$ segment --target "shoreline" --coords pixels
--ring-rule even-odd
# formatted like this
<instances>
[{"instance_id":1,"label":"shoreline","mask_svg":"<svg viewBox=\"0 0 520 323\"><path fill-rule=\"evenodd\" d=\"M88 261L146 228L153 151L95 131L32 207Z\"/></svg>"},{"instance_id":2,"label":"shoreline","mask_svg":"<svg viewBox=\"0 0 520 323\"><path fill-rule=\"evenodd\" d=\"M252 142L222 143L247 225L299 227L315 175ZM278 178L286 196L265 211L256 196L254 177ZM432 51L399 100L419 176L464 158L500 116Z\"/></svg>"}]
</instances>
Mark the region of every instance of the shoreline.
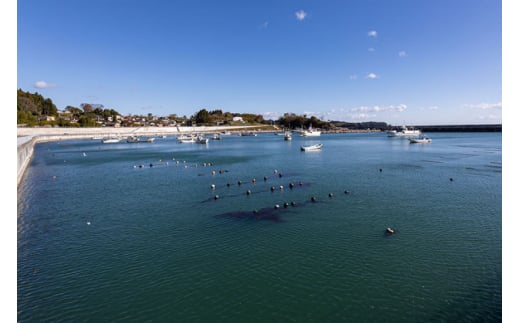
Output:
<instances>
[{"instance_id":1,"label":"shoreline","mask_svg":"<svg viewBox=\"0 0 520 323\"><path fill-rule=\"evenodd\" d=\"M18 187L32 158L34 151L34 146L38 143L43 142L78 139L89 139L95 136L118 136L125 137L137 135L138 136L149 136L178 135L193 133L206 133L226 131L240 131L262 127L264 126L220 126L210 127L202 126L200 127L135 127L113 128L100 127L98 128L51 128L43 127L33 128L17 127L17 187Z\"/></svg>"},{"instance_id":2,"label":"shoreline","mask_svg":"<svg viewBox=\"0 0 520 323\"><path fill-rule=\"evenodd\" d=\"M43 142L79 139L89 139L100 136L106 137L113 136L127 137L132 136L175 136L184 134L199 133L211 133L228 131L236 133L243 131L254 131L260 133L275 133L283 131L279 127L262 125L252 126L240 125L242 126L210 126L188 127L125 127L119 128L97 127L93 128L41 127L17 127L17 157L18 161L17 180L17 186L19 185L32 158L35 144ZM380 132L380 130L353 130L346 129L338 131L322 132L323 133L342 133L365 132ZM266 131L265 128L271 128Z\"/></svg>"}]
</instances>

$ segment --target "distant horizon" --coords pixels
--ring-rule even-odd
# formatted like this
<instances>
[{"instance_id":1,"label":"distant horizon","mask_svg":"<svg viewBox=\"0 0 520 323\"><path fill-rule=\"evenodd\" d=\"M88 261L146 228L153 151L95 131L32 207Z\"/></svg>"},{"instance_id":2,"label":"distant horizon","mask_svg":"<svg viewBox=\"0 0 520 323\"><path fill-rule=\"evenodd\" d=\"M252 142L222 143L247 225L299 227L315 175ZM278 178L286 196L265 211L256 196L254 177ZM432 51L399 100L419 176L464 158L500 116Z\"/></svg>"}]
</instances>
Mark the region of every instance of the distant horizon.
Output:
<instances>
[{"instance_id":1,"label":"distant horizon","mask_svg":"<svg viewBox=\"0 0 520 323\"><path fill-rule=\"evenodd\" d=\"M18 48L17 87L49 97L61 111L68 105L78 106L82 103L98 103L124 114L191 115L203 108L259 114L269 120L276 120L286 112L345 122L365 122L376 119L392 124L502 124L502 1L477 0L420 2L402 0L397 3L382 1L330 1L323 5L307 0L298 4L255 1L244 3L234 0L216 3L210 1L186 2L156 1L153 5L131 0L123 7L114 2L98 0L82 3L66 1L36 2L22 0L17 3Z\"/></svg>"}]
</instances>

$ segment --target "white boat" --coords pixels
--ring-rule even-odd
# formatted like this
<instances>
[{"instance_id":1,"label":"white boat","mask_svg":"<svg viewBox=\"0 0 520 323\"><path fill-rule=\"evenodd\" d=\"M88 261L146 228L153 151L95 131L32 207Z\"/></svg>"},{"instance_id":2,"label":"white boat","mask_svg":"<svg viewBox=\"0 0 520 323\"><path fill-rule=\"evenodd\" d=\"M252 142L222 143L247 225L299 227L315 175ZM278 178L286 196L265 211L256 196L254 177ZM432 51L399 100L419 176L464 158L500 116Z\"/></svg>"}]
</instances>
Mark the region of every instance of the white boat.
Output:
<instances>
[{"instance_id":1,"label":"white boat","mask_svg":"<svg viewBox=\"0 0 520 323\"><path fill-rule=\"evenodd\" d=\"M210 140L202 135L198 135L197 137L196 135L196 143L205 144L207 144L209 141Z\"/></svg>"},{"instance_id":2,"label":"white boat","mask_svg":"<svg viewBox=\"0 0 520 323\"><path fill-rule=\"evenodd\" d=\"M312 151L321 150L323 146L324 145L320 143L318 144L311 145L305 146L301 146L301 151Z\"/></svg>"},{"instance_id":3,"label":"white boat","mask_svg":"<svg viewBox=\"0 0 520 323\"><path fill-rule=\"evenodd\" d=\"M126 141L128 143L135 143L140 141L139 137L137 136L129 136Z\"/></svg>"},{"instance_id":4,"label":"white boat","mask_svg":"<svg viewBox=\"0 0 520 323\"><path fill-rule=\"evenodd\" d=\"M312 128L312 124L310 124L308 129L301 132L301 136L306 137L315 136L319 136L321 135L321 131L316 130Z\"/></svg>"},{"instance_id":5,"label":"white boat","mask_svg":"<svg viewBox=\"0 0 520 323\"><path fill-rule=\"evenodd\" d=\"M291 132L285 132L284 136L284 140L286 141L290 141L292 140L292 136Z\"/></svg>"},{"instance_id":6,"label":"white boat","mask_svg":"<svg viewBox=\"0 0 520 323\"><path fill-rule=\"evenodd\" d=\"M217 133L215 133L214 135L213 133L212 139L215 140L221 140L222 138L221 139L221 134Z\"/></svg>"},{"instance_id":7,"label":"white boat","mask_svg":"<svg viewBox=\"0 0 520 323\"><path fill-rule=\"evenodd\" d=\"M196 141L196 136L194 135L181 135L177 137L177 141L180 143L195 143Z\"/></svg>"},{"instance_id":8,"label":"white boat","mask_svg":"<svg viewBox=\"0 0 520 323\"><path fill-rule=\"evenodd\" d=\"M119 143L122 139L119 137L106 137L108 138L103 138L101 142L105 144L110 143Z\"/></svg>"},{"instance_id":9,"label":"white boat","mask_svg":"<svg viewBox=\"0 0 520 323\"><path fill-rule=\"evenodd\" d=\"M420 136L422 137L413 138L409 138L410 143L428 143L432 142L432 139L425 136Z\"/></svg>"},{"instance_id":10,"label":"white boat","mask_svg":"<svg viewBox=\"0 0 520 323\"><path fill-rule=\"evenodd\" d=\"M406 127L404 124L402 127L401 125L401 130L390 130L386 132L389 138L390 137L394 137L411 138L420 136L422 134L420 130Z\"/></svg>"},{"instance_id":11,"label":"white boat","mask_svg":"<svg viewBox=\"0 0 520 323\"><path fill-rule=\"evenodd\" d=\"M126 141L128 143L135 143L144 142L149 143L154 142L155 138L153 137L141 137L137 136L133 135L135 136L129 136Z\"/></svg>"}]
</instances>

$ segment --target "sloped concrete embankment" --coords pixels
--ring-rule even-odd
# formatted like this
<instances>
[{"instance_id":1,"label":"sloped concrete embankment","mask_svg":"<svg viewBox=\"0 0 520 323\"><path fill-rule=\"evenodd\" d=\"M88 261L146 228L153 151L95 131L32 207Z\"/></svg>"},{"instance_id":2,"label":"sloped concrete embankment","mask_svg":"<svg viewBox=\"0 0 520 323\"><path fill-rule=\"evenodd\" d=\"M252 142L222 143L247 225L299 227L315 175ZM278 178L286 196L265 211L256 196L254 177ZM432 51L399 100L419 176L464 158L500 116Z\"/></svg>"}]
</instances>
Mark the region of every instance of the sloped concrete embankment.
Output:
<instances>
[{"instance_id":1,"label":"sloped concrete embankment","mask_svg":"<svg viewBox=\"0 0 520 323\"><path fill-rule=\"evenodd\" d=\"M17 185L19 185L24 174L26 169L30 163L34 150L34 146L36 142L36 138L31 138L24 142L18 145L17 150Z\"/></svg>"}]
</instances>

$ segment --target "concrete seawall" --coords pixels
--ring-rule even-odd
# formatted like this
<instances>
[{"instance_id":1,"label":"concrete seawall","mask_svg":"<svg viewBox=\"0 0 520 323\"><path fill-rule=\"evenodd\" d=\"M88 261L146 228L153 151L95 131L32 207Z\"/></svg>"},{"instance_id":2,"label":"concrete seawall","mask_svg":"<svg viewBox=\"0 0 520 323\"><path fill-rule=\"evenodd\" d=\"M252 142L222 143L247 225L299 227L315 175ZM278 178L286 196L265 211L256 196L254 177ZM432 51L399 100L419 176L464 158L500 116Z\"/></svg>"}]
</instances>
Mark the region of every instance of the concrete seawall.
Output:
<instances>
[{"instance_id":1,"label":"concrete seawall","mask_svg":"<svg viewBox=\"0 0 520 323\"><path fill-rule=\"evenodd\" d=\"M18 144L17 149L17 185L19 185L27 167L28 167L34 151L34 146L36 142L36 138L30 137L26 141Z\"/></svg>"},{"instance_id":2,"label":"concrete seawall","mask_svg":"<svg viewBox=\"0 0 520 323\"><path fill-rule=\"evenodd\" d=\"M134 135L141 136L179 135L186 133L203 133L251 129L258 126L234 126L204 127L146 127L132 128L128 127L122 128L106 128L102 127L98 128L17 128L18 143L17 144L17 185L19 185L30 162L34 151L34 147L37 143L42 142L78 139L89 139L95 136L117 136L126 137Z\"/></svg>"}]
</instances>

